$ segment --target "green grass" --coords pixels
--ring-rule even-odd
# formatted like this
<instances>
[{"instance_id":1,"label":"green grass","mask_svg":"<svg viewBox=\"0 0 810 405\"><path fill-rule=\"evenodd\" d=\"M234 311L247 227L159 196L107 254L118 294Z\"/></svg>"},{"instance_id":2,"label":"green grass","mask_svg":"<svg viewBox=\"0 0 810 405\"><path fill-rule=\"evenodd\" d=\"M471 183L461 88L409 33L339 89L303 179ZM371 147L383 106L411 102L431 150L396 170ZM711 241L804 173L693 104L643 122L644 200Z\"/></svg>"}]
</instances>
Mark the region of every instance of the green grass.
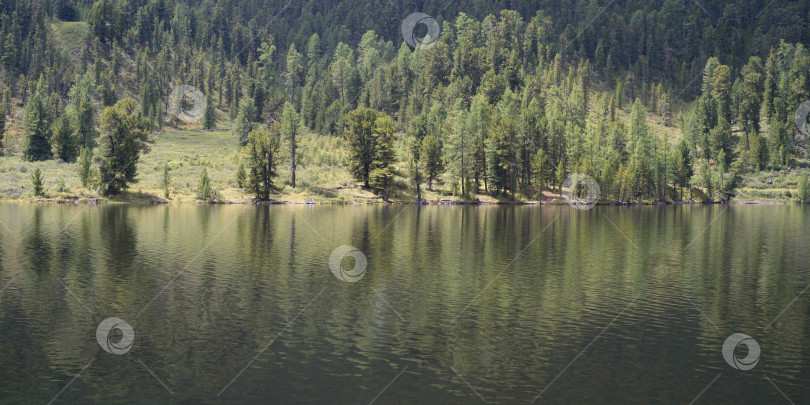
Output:
<instances>
[{"instance_id":1,"label":"green grass","mask_svg":"<svg viewBox=\"0 0 810 405\"><path fill-rule=\"evenodd\" d=\"M239 151L238 142L228 125L215 130L207 131L197 128L186 130L168 130L149 136L153 141L150 152L142 155L138 168L138 183L132 185L128 193L115 199L125 201L145 201L162 199L161 175L164 163L169 165L171 180L169 202L194 201L200 171L206 166L213 187L217 190L218 198L224 202L245 202L254 196L236 186L235 174L242 158ZM311 198L319 202L366 202L374 200L375 195L355 184L346 166L347 155L341 138L305 134L301 139L298 154L299 163L297 171L298 187L294 189L288 185L290 173L286 158L287 152L283 151L284 166L280 168L276 184L281 190L271 198L285 201L304 202ZM21 159L22 141L19 136L9 138L8 155L0 157L0 198L9 200L22 199L36 199L33 194L30 175L37 166L43 171L45 199L86 198L97 197L96 193L83 188L77 174L78 164L51 160L40 162L27 162ZM68 192L58 192L59 180L64 180Z\"/></svg>"},{"instance_id":2,"label":"green grass","mask_svg":"<svg viewBox=\"0 0 810 405\"><path fill-rule=\"evenodd\" d=\"M56 22L51 25L52 31L59 47L60 48L67 51L76 57L78 57L83 43L83 39L89 31L89 25L85 22Z\"/></svg>"},{"instance_id":3,"label":"green grass","mask_svg":"<svg viewBox=\"0 0 810 405\"><path fill-rule=\"evenodd\" d=\"M250 201L254 196L236 186L235 175L242 157L239 151L238 141L227 123L211 131L201 130L198 124L190 129L168 129L160 133L149 135L153 142L150 146L150 152L142 155L138 168L138 181L123 195L111 200L130 202L149 202L163 199L161 180L163 164L169 164L171 181L168 202L194 202L200 173L204 166L220 201L238 203ZM280 191L270 197L276 200L305 203L311 199L318 203L373 203L382 201L373 192L363 189L361 184L354 181L348 169L348 153L342 138L307 133L301 137L298 151L297 186L294 190L289 184L290 173L286 145L282 150L282 163L276 183ZM95 192L82 187L78 174L78 164L51 160L40 162L29 162L22 160L22 139L17 131L7 138L7 154L0 157L0 200L41 200L60 201L99 198ZM389 189L389 198L394 201L413 202L416 196L414 187L407 179L398 177ZM430 201L455 199L447 185L435 184L431 192L426 185L422 185L422 197ZM44 197L34 197L30 176L37 167L41 169L44 180ZM470 198L488 202L501 201L486 195L480 195ZM400 161L397 168L401 174L407 173L406 164ZM64 180L68 191L58 191L60 180ZM401 161L405 151L399 150Z\"/></svg>"}]
</instances>

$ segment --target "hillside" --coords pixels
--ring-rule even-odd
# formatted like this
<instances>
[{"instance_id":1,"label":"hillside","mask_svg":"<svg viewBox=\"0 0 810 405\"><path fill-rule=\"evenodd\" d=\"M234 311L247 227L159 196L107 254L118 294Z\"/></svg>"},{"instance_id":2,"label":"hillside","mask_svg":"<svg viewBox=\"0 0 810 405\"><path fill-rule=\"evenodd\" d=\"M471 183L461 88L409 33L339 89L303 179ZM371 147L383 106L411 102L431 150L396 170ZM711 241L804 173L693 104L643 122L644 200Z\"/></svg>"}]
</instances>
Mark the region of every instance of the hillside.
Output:
<instances>
[{"instance_id":1,"label":"hillside","mask_svg":"<svg viewBox=\"0 0 810 405\"><path fill-rule=\"evenodd\" d=\"M422 10L435 17L438 38L425 37L424 27L418 24L410 40L398 29L410 11L395 7L369 20L352 11L375 5L361 1L313 1L281 7L271 2L258 10L226 0L197 2L177 0L117 2L60 0L44 10L37 0L0 3L0 11L11 23L3 26L2 89L5 115L0 199L33 198L30 175L38 166L43 172L46 196L93 195L79 180L76 160L82 147L94 158L90 170L118 180L108 165L122 158L109 155L116 136L133 131L133 153L145 149L136 173L128 168L116 187L98 190L111 197L129 188L129 198L159 199L164 164L171 173L170 201L194 200L199 174L205 167L220 200L243 201L255 197L279 200L371 201L374 196L413 202L419 190L427 200L531 201L556 195L566 178L587 175L599 183L603 202L794 200L807 169L807 141L794 114L810 96L810 57L806 48L808 4L791 1L747 1L703 6L679 1L581 2L566 12L562 2L537 0L514 5L428 4ZM266 174L244 146L254 139L266 147ZM239 165L247 165L252 186L236 187ZM128 128L116 128L112 115L125 112L133 118ZM128 98L134 100L130 107L117 107ZM181 88L186 97L172 98Z\"/></svg>"}]
</instances>

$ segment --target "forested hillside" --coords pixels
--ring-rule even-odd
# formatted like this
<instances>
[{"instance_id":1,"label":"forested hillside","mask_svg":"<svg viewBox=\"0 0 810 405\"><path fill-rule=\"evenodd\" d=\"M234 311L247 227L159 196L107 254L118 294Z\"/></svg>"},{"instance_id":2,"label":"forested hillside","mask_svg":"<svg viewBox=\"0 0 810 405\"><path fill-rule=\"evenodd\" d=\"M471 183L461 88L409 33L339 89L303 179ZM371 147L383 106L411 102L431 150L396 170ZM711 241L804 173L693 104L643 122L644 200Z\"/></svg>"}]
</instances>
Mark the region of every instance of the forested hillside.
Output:
<instances>
[{"instance_id":1,"label":"forested hillside","mask_svg":"<svg viewBox=\"0 0 810 405\"><path fill-rule=\"evenodd\" d=\"M149 148L151 134L193 128L230 131L241 147L234 153L234 183L259 199L273 198L283 184L295 189L303 138L335 137L350 179L387 199L394 185L417 198L425 188L468 199L484 193L505 200L538 198L542 192L557 193L566 177L578 172L596 179L604 201L730 200L740 187L798 189L800 195L773 195L810 201L810 185L793 170L805 172L807 148L803 127L807 115L801 104L810 99L810 2L765 0L703 2L678 0L642 1L436 1L416 2L346 1L0 0L0 86L6 159L77 161L83 187L117 195L137 180L137 161ZM401 21L416 10L432 16L441 27L440 34L416 49L402 40ZM171 91L181 85L194 86L207 108L192 119L172 108ZM202 200L211 196L206 173L197 193ZM418 24L416 36L423 36L427 27Z\"/></svg>"}]
</instances>

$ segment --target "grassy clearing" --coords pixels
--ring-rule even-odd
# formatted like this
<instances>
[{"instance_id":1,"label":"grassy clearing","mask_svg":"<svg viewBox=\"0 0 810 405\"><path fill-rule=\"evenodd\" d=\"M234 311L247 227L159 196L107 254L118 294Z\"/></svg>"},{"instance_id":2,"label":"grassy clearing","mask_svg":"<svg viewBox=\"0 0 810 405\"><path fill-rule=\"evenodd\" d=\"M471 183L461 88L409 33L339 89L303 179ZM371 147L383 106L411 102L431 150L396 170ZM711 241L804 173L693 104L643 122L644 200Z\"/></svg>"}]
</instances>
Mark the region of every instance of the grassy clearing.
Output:
<instances>
[{"instance_id":1,"label":"grassy clearing","mask_svg":"<svg viewBox=\"0 0 810 405\"><path fill-rule=\"evenodd\" d=\"M196 190L201 169L206 167L219 201L237 203L249 201L254 197L248 192L237 187L235 176L241 157L237 140L229 124L210 131L201 130L198 126L188 129L170 129L152 136L151 152L142 155L138 168L138 183L133 185L128 192L111 200L126 202L150 202L164 199L161 181L163 164L169 164L171 180L169 202L196 202ZM280 168L276 184L281 190L271 197L277 200L302 203L312 199L318 203L367 203L380 202L380 198L353 180L347 166L348 154L342 138L308 133L301 138L298 153L298 187L294 189L288 185L290 170L286 163ZM78 174L78 164L52 160L41 162L28 162L21 159L22 139L18 133L8 138L7 154L0 157L0 200L49 200L54 201L77 198L84 199L100 198L97 193L82 187ZM398 178L389 191L390 200L400 202L413 202L416 196L414 186L406 178ZM422 197L432 202L455 199L446 184L435 184L431 192L426 185L422 185ZM34 197L30 176L36 168L40 168L44 179L44 197ZM486 195L473 196L483 202L498 202L496 198ZM408 172L405 163L399 162L398 171L404 175ZM404 146L399 144L400 159L404 162ZM66 189L59 189L63 180ZM287 156L281 158L286 162Z\"/></svg>"},{"instance_id":2,"label":"grassy clearing","mask_svg":"<svg viewBox=\"0 0 810 405\"><path fill-rule=\"evenodd\" d=\"M195 202L196 189L201 169L205 166L220 201L236 203L251 201L251 193L236 187L235 176L241 157L236 137L232 133L229 123L211 131L205 131L196 126L186 129L170 129L152 136L151 152L143 155L138 167L139 182L126 193L111 200L127 202L146 202L162 200L161 176L163 165L167 163L170 168L171 182L168 202ZM354 181L347 167L348 155L340 137L321 136L309 133L303 136L300 142L298 172L298 187L294 189L287 184L290 176L289 166L280 167L276 183L281 190L272 197L277 200L302 203L312 199L318 203L362 203L381 202L377 196ZM22 140L19 133L13 132L7 140L7 156L0 156L0 200L62 200L70 198L98 199L98 194L82 187L77 173L78 165L54 160L39 162L26 162L21 159ZM795 197L799 176L807 170L799 168L788 173L765 171L747 176L738 196L737 201L790 201ZM415 189L407 179L400 177L394 183L389 193L392 201L409 202L415 201ZM447 184L434 184L432 192L423 184L423 198L433 202L440 200L455 200ZM30 176L37 167L41 169L44 179L45 198L34 197ZM400 160L398 169L401 174L407 174L403 144L397 143ZM480 193L472 198L489 203L506 202ZM550 202L556 198L556 193L546 192L542 201ZM524 201L534 201L535 197L517 196ZM60 190L61 181L66 186Z\"/></svg>"},{"instance_id":3,"label":"grassy clearing","mask_svg":"<svg viewBox=\"0 0 810 405\"><path fill-rule=\"evenodd\" d=\"M51 29L54 35L54 38L59 48L68 51L73 57L78 57L80 53L84 37L89 33L89 26L87 22L56 22L51 24Z\"/></svg>"},{"instance_id":4,"label":"grassy clearing","mask_svg":"<svg viewBox=\"0 0 810 405\"><path fill-rule=\"evenodd\" d=\"M164 163L169 165L171 180L169 202L190 202L195 200L196 189L201 169L206 166L213 187L217 192L218 199L223 202L242 202L252 199L250 193L236 187L235 175L241 158L237 140L227 125L212 131L207 131L197 128L182 130L167 130L161 133L152 135L151 151L143 155L138 167L138 183L133 185L125 195L115 198L116 201L146 201L162 199L161 175ZM301 139L299 152L298 187L294 189L286 184L291 174L287 166L281 167L276 182L281 191L272 197L279 200L298 202L307 202L312 198L317 202L367 202L377 200L375 195L354 183L346 166L347 157L342 139L306 134ZM30 177L36 167L40 168L44 178L45 199L84 198L95 198L99 196L95 192L83 188L77 173L79 164L52 160L41 162L27 162L22 160L21 151L22 140L20 136L10 136L7 156L0 156L0 198L10 200L27 199L39 199L34 196ZM65 183L66 190L60 190L60 181Z\"/></svg>"}]
</instances>

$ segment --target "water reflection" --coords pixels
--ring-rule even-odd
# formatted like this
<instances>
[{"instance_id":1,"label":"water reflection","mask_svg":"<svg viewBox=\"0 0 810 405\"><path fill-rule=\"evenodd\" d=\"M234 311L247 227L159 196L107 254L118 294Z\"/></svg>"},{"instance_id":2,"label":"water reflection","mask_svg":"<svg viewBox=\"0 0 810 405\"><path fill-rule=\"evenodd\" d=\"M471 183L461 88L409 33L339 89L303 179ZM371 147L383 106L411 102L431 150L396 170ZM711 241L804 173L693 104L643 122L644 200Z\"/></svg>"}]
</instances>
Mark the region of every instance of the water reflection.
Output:
<instances>
[{"instance_id":1,"label":"water reflection","mask_svg":"<svg viewBox=\"0 0 810 405\"><path fill-rule=\"evenodd\" d=\"M271 400L283 403L367 403L398 376L379 398L378 403L475 403L478 393L490 403L527 403L542 391L537 403L689 403L719 374L723 375L699 398L707 403L783 401L765 374L796 403L809 402L808 297L797 297L810 282L807 266L810 243L804 236L810 218L805 207L599 207L586 211L563 207L453 207L369 206L269 207L217 206L128 207L16 206L0 206L0 220L13 228L0 234L0 282L11 284L0 296L0 403L48 402L90 361L90 366L59 396L62 402L167 403L202 400L206 403L251 403ZM132 323L136 336L132 351L120 357L104 353L93 338L98 322L113 315ZM725 338L738 331L752 335L762 347L762 360L748 373L733 370L724 362L720 349ZM368 257L368 272L356 283L334 278L328 266L329 254L340 245L354 245Z\"/></svg>"}]
</instances>

